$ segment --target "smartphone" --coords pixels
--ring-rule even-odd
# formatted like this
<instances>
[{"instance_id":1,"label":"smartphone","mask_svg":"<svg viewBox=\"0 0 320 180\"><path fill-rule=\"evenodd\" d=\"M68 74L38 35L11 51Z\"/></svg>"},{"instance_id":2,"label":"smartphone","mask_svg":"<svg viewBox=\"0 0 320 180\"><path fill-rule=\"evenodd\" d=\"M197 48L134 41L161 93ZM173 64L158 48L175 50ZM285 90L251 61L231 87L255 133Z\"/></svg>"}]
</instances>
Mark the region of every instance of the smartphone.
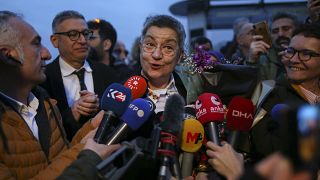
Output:
<instances>
[{"instance_id":1,"label":"smartphone","mask_svg":"<svg viewBox=\"0 0 320 180\"><path fill-rule=\"evenodd\" d=\"M271 47L272 45L272 40L270 34L269 28L266 22L267 21L263 21L261 22L255 23L253 26L255 33L255 35L259 35L263 36L263 39L261 39Z\"/></svg>"}]
</instances>

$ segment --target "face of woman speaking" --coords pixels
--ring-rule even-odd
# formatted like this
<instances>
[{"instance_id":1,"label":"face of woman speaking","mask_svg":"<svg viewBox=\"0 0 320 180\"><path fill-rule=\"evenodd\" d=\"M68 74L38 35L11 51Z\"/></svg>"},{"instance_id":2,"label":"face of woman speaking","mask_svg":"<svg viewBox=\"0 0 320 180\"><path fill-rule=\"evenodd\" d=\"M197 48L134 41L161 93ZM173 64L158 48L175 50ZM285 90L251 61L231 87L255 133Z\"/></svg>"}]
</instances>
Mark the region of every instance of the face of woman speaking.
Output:
<instances>
[{"instance_id":1,"label":"face of woman speaking","mask_svg":"<svg viewBox=\"0 0 320 180\"><path fill-rule=\"evenodd\" d=\"M143 74L147 77L152 86L157 86L157 88L165 88L169 81L171 74L174 70L176 65L179 61L181 53L179 46L177 33L171 28L163 27L151 26L147 31L140 44L141 51L140 56L141 65L143 70Z\"/></svg>"}]
</instances>

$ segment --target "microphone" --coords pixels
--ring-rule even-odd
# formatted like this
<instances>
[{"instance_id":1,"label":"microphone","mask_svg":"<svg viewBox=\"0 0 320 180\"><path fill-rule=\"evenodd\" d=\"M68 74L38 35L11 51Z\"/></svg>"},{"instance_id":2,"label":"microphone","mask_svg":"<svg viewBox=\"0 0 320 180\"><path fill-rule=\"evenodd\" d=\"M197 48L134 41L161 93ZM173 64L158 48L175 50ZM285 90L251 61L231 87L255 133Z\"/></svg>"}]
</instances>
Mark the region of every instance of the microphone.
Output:
<instances>
[{"instance_id":1,"label":"microphone","mask_svg":"<svg viewBox=\"0 0 320 180\"><path fill-rule=\"evenodd\" d=\"M210 93L202 93L198 98L195 105L196 109L196 116L199 121L204 125L207 139L218 145L220 145L219 136L218 137L219 134L216 123L221 122L224 120L225 110L224 110L222 102L218 96L218 95Z\"/></svg>"},{"instance_id":2,"label":"microphone","mask_svg":"<svg viewBox=\"0 0 320 180\"><path fill-rule=\"evenodd\" d=\"M140 98L133 100L127 109L123 114L121 117L122 122L118 125L116 129L111 133L107 140L106 145L109 145L119 143L125 136L129 131L134 131L141 127L143 123L145 123L149 118L152 113L149 103L145 100L141 98Z\"/></svg>"},{"instance_id":3,"label":"microphone","mask_svg":"<svg viewBox=\"0 0 320 180\"><path fill-rule=\"evenodd\" d=\"M319 131L320 113L319 109L316 106L312 105L303 105L298 109L297 116L297 127L300 137L299 135L298 145L298 149L301 159L305 162L314 162L318 163L319 161L319 152L318 154L319 148Z\"/></svg>"},{"instance_id":4,"label":"microphone","mask_svg":"<svg viewBox=\"0 0 320 180\"><path fill-rule=\"evenodd\" d=\"M174 95L169 96L167 100L164 109L163 118L164 120L158 125L161 129L160 138L160 144L158 149L158 153L161 157L160 158L159 179L162 180L170 179L171 175L176 177L176 179L182 179L181 174L181 170L177 160L176 151L176 145L178 137L180 134L182 124L184 109L184 100L181 96L177 94L172 94Z\"/></svg>"},{"instance_id":5,"label":"microphone","mask_svg":"<svg viewBox=\"0 0 320 180\"><path fill-rule=\"evenodd\" d=\"M229 142L232 147L236 147L236 142L239 141L239 131L244 132L245 132L249 131L252 125L254 117L254 106L251 100L239 96L235 96L230 101L228 110L226 114L226 124L228 129L232 131L230 137Z\"/></svg>"},{"instance_id":6,"label":"microphone","mask_svg":"<svg viewBox=\"0 0 320 180\"><path fill-rule=\"evenodd\" d=\"M109 85L105 91L101 99L101 103L100 105L102 110L104 110L104 115L102 120L100 124L94 137L94 139L97 143L104 144L106 143L106 141L108 134L114 130L114 128L118 121L118 117L122 115L129 105L131 98L131 91L127 88L122 85L117 83L112 83L114 84Z\"/></svg>"},{"instance_id":7,"label":"microphone","mask_svg":"<svg viewBox=\"0 0 320 180\"><path fill-rule=\"evenodd\" d=\"M193 161L193 153L197 152L202 146L203 141L204 137L204 129L202 125L198 120L194 119L185 119L183 123L182 140L181 149L184 151L182 159L181 166L182 177L184 178L192 175Z\"/></svg>"},{"instance_id":8,"label":"microphone","mask_svg":"<svg viewBox=\"0 0 320 180\"><path fill-rule=\"evenodd\" d=\"M130 89L132 93L132 99L136 99L142 97L145 93L147 89L147 83L145 79L141 76L131 76L124 84L124 86Z\"/></svg>"}]
</instances>

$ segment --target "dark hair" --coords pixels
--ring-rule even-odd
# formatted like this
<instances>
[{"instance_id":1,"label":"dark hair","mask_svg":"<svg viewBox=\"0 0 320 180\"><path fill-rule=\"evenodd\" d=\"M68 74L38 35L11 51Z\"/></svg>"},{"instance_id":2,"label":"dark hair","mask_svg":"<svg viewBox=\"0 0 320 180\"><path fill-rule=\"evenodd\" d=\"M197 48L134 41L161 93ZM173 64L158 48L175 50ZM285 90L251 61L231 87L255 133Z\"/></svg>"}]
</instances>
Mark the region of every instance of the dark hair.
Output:
<instances>
[{"instance_id":1,"label":"dark hair","mask_svg":"<svg viewBox=\"0 0 320 180\"><path fill-rule=\"evenodd\" d=\"M156 26L162 28L168 28L172 29L177 33L178 39L178 43L181 50L183 50L184 46L185 37L186 37L185 31L183 25L177 20L171 16L167 15L154 15L156 16L151 16L147 17L143 27L141 38L145 38L144 37L148 29L152 26Z\"/></svg>"},{"instance_id":2,"label":"dark hair","mask_svg":"<svg viewBox=\"0 0 320 180\"><path fill-rule=\"evenodd\" d=\"M319 28L320 30L320 25L318 24L303 24L300 26L294 31L293 36L298 35L303 35L304 37L315 38L320 40L320 33Z\"/></svg>"},{"instance_id":3,"label":"dark hair","mask_svg":"<svg viewBox=\"0 0 320 180\"><path fill-rule=\"evenodd\" d=\"M117 33L114 27L110 23L105 20L101 19L95 19L87 22L88 28L92 30L98 30L100 38L103 40L109 39L110 40L112 44L109 51L111 55L117 40Z\"/></svg>"},{"instance_id":4,"label":"dark hair","mask_svg":"<svg viewBox=\"0 0 320 180\"><path fill-rule=\"evenodd\" d=\"M300 23L297 17L296 15L295 17L295 15L283 12L279 12L275 14L271 17L271 24L272 23L277 20L285 18L291 19L292 20L295 27L296 29L300 24ZM271 25L270 23L270 28L271 26Z\"/></svg>"},{"instance_id":5,"label":"dark hair","mask_svg":"<svg viewBox=\"0 0 320 180\"><path fill-rule=\"evenodd\" d=\"M196 44L202 44L209 43L210 45L210 49L212 49L212 44L211 40L206 37L202 36L197 36L199 37L194 37L191 41L191 46L194 50L196 47L195 48Z\"/></svg>"},{"instance_id":6,"label":"dark hair","mask_svg":"<svg viewBox=\"0 0 320 180\"><path fill-rule=\"evenodd\" d=\"M85 20L84 16L78 12L77 11L69 10L65 10L67 11L63 11L57 14L54 18L52 24L52 29L53 33L55 33L57 29L56 29L58 25L64 21L65 20L73 18L76 19L81 19Z\"/></svg>"}]
</instances>

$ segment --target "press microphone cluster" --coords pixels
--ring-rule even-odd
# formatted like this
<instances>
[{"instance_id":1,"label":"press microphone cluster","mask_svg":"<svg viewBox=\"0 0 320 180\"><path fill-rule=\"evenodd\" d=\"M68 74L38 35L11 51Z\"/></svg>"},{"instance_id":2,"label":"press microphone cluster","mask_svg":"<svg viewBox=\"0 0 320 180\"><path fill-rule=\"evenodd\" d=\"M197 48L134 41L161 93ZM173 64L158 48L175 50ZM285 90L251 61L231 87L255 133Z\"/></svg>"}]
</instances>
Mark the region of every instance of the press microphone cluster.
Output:
<instances>
[{"instance_id":1,"label":"press microphone cluster","mask_svg":"<svg viewBox=\"0 0 320 180\"><path fill-rule=\"evenodd\" d=\"M102 144L106 144L109 134L109 133L114 131L115 127L118 123L120 118L125 111L129 105L131 100L131 93L130 89L127 88L122 85L117 83L114 83L107 87L101 99L101 103L100 106L103 111L104 109L104 115L102 120L100 124L94 137L94 140L98 143Z\"/></svg>"}]
</instances>

